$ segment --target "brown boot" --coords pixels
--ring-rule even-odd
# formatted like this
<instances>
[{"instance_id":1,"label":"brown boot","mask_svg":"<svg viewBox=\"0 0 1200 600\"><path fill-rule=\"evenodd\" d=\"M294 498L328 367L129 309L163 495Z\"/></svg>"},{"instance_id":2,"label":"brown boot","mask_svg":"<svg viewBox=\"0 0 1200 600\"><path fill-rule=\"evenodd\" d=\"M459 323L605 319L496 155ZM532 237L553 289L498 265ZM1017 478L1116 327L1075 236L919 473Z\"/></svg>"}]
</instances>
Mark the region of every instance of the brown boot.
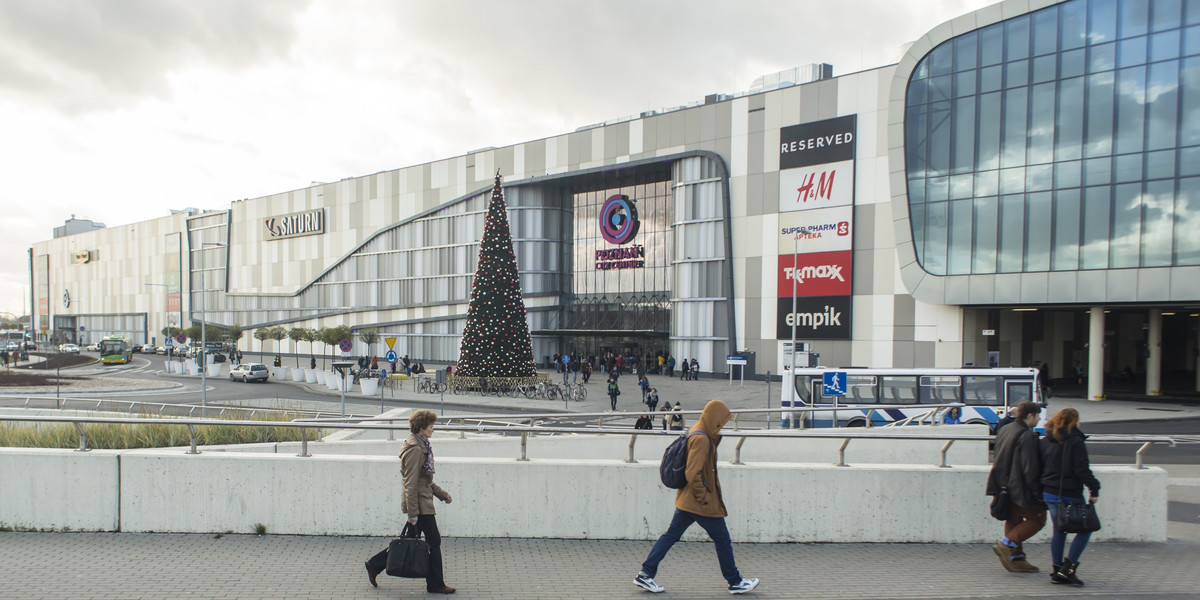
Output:
<instances>
[{"instance_id":1,"label":"brown boot","mask_svg":"<svg viewBox=\"0 0 1200 600\"><path fill-rule=\"evenodd\" d=\"M992 546L993 550L998 557L1003 567L1010 572L1015 572L1012 559L1011 560L1012 549L1006 545L1001 543L997 543Z\"/></svg>"},{"instance_id":2,"label":"brown boot","mask_svg":"<svg viewBox=\"0 0 1200 600\"><path fill-rule=\"evenodd\" d=\"M1024 558L1020 558L1011 561L1013 572L1032 573L1041 572L1037 567L1031 564Z\"/></svg>"}]
</instances>

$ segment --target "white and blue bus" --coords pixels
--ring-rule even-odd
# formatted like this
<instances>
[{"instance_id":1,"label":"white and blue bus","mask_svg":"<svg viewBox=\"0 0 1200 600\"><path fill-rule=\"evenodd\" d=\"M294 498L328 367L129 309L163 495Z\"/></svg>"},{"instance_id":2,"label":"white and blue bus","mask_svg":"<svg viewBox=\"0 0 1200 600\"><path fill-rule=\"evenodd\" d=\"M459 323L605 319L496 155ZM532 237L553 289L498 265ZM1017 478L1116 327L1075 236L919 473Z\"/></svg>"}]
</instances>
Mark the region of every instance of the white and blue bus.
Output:
<instances>
[{"instance_id":1,"label":"white and blue bus","mask_svg":"<svg viewBox=\"0 0 1200 600\"><path fill-rule=\"evenodd\" d=\"M785 370L781 408L830 407L840 410L808 413L783 413L783 427L826 427L843 426L885 425L929 412L928 408L889 408L889 406L913 406L927 404L963 403L959 422L966 424L985 424L993 428L1010 407L1025 401L1032 401L1042 405L1044 420L1046 402L1041 390L1038 370L1034 368L839 368L795 368L794 374ZM824 383L825 373L845 373L844 395L826 395Z\"/></svg>"}]
</instances>

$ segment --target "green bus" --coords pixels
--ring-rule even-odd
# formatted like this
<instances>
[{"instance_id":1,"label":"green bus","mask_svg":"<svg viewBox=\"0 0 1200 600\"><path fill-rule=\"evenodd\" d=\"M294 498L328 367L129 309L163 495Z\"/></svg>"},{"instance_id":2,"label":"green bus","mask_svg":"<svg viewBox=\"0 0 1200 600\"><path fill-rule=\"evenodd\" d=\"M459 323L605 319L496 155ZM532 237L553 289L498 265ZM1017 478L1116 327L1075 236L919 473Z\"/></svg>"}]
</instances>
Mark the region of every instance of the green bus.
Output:
<instances>
[{"instance_id":1,"label":"green bus","mask_svg":"<svg viewBox=\"0 0 1200 600\"><path fill-rule=\"evenodd\" d=\"M132 358L132 350L130 345L125 337L117 335L104 338L99 345L100 360L102 364L126 364L130 362Z\"/></svg>"}]
</instances>

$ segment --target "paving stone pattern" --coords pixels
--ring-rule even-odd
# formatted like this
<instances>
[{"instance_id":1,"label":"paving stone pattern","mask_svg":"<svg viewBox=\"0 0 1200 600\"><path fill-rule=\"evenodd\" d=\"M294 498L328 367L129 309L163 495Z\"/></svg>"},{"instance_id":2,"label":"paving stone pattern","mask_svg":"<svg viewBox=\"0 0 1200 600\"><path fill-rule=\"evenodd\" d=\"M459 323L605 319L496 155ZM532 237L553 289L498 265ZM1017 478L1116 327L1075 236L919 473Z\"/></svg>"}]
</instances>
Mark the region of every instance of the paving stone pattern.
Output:
<instances>
[{"instance_id":1,"label":"paving stone pattern","mask_svg":"<svg viewBox=\"0 0 1200 600\"><path fill-rule=\"evenodd\" d=\"M7 533L0 533L0 600L72 599L352 599L447 598L424 592L424 581L381 577L378 590L368 585L363 562L387 543L387 537L346 537L95 533ZM747 598L1136 598L1145 600L1200 598L1200 569L1196 569L1199 544L1172 542L1164 544L1105 543L1092 545L1084 555L1079 573L1088 586L1079 588L1051 585L1046 574L1015 574L1004 571L987 545L867 544L737 544L734 549L743 575L762 578L761 586ZM661 565L658 580L668 591L654 596L635 587L631 581L650 546L650 542L513 539L444 538L448 583L459 591L449 598L493 599L729 598L710 543L680 543ZM1029 546L1032 563L1048 568L1048 545Z\"/></svg>"}]
</instances>

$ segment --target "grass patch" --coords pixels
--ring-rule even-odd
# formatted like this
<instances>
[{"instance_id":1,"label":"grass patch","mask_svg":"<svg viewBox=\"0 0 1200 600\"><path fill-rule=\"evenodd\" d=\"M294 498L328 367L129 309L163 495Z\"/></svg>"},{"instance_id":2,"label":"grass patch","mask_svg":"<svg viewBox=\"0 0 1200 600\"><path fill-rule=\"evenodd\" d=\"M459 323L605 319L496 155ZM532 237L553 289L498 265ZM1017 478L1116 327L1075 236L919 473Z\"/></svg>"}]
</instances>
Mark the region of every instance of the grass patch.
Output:
<instances>
[{"instance_id":1,"label":"grass patch","mask_svg":"<svg viewBox=\"0 0 1200 600\"><path fill-rule=\"evenodd\" d=\"M253 527L253 531L254 535L258 536L262 536L267 533L267 529L265 524L260 523L256 523Z\"/></svg>"},{"instance_id":2,"label":"grass patch","mask_svg":"<svg viewBox=\"0 0 1200 600\"><path fill-rule=\"evenodd\" d=\"M161 419L164 424L83 424L89 449L130 449L190 446L188 429L182 425L168 425L173 420L150 414L143 414L139 417ZM78 432L72 424L34 425L11 423L0 423L0 447L75 449L79 446ZM198 445L223 445L301 441L301 429L288 427L251 427L227 425L195 426ZM300 415L281 413L246 415L229 415L225 420L246 420L264 422L288 421ZM323 433L319 430L306 428L305 433L309 441L319 439Z\"/></svg>"}]
</instances>

